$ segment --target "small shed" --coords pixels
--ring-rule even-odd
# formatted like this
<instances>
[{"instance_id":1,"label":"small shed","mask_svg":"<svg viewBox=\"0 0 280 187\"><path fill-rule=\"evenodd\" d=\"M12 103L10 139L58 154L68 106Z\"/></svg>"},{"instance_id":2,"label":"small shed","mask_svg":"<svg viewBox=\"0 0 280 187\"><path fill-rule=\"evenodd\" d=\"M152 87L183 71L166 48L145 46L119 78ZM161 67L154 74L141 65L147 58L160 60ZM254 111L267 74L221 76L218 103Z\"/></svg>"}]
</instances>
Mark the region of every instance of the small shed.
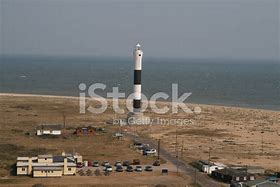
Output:
<instances>
[{"instance_id":1,"label":"small shed","mask_svg":"<svg viewBox=\"0 0 280 187\"><path fill-rule=\"evenodd\" d=\"M79 136L91 136L96 134L95 128L94 128L90 126L88 127L80 127L76 128L75 132L73 133Z\"/></svg>"}]
</instances>

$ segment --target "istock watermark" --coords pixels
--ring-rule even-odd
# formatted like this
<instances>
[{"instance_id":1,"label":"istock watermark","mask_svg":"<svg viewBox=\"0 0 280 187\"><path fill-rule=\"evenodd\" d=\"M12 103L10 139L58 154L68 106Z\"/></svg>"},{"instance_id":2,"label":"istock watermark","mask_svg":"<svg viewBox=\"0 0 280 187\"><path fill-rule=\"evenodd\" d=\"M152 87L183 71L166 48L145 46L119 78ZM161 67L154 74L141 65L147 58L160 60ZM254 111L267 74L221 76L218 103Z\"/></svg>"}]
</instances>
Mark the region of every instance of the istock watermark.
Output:
<instances>
[{"instance_id":1,"label":"istock watermark","mask_svg":"<svg viewBox=\"0 0 280 187\"><path fill-rule=\"evenodd\" d=\"M141 100L142 102L141 107L141 111L145 112L149 106L153 113L160 114L165 114L170 112L174 114L179 112L179 108L186 113L193 113L198 114L202 111L200 107L196 107L192 110L184 103L186 99L190 97L191 93L183 93L180 97L178 94L178 84L174 83L171 86L172 92L171 96L166 93L162 92L158 92L152 95L149 100L144 94L141 94ZM97 90L105 90L107 86L101 83L96 83L88 86L84 83L79 83L79 99L80 113L86 113L87 111L96 114L100 114L106 111L108 107L108 103L107 99L101 96L96 93ZM119 91L119 87L113 87L111 92L107 92L107 98L112 98L113 109L115 113L120 114L124 114L125 110L119 106L119 99L122 99L126 98L126 108L131 112L133 112L132 100L134 99L134 93L130 94L127 99L125 93ZM160 107L157 103L158 99L165 100L171 97L171 107L168 105L163 105L162 101ZM86 95L88 94L90 100L95 101L99 103L98 107L94 107L87 102Z\"/></svg>"}]
</instances>

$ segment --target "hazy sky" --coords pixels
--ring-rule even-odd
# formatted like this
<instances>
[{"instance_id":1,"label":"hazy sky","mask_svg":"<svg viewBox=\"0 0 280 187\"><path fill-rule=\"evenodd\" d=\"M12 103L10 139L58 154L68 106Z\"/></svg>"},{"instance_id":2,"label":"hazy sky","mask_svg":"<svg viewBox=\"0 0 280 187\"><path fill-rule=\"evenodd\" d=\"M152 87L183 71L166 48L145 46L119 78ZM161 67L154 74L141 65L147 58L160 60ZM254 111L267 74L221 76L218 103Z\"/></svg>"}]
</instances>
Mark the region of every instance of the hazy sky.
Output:
<instances>
[{"instance_id":1,"label":"hazy sky","mask_svg":"<svg viewBox=\"0 0 280 187\"><path fill-rule=\"evenodd\" d=\"M131 56L134 45L139 41L143 46L145 57L194 58L251 59L280 60L280 51L280 26L279 19L280 0L187 0L183 1L165 0L135 0L131 1L125 0L116 1L110 0L99 1L95 0L15 0L0 0L1 4L0 16L1 22L1 54L47 55L112 56Z\"/></svg>"}]
</instances>

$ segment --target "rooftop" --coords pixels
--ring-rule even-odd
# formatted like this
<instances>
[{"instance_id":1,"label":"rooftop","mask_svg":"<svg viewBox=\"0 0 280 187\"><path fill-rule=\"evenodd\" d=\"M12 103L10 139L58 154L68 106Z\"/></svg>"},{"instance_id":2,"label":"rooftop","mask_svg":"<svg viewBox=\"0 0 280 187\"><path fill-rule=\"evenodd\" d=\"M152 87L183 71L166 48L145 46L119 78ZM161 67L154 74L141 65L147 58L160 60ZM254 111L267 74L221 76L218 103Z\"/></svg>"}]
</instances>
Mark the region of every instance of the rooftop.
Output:
<instances>
[{"instance_id":1,"label":"rooftop","mask_svg":"<svg viewBox=\"0 0 280 187\"><path fill-rule=\"evenodd\" d=\"M60 167L64 166L64 163L63 162L47 163L40 163L34 162L33 161L32 166L37 167ZM28 166L28 162L17 162L16 166L19 167L26 167ZM68 166L70 166L75 167L76 165L76 164L72 162L68 162L67 165Z\"/></svg>"},{"instance_id":2,"label":"rooftop","mask_svg":"<svg viewBox=\"0 0 280 187\"><path fill-rule=\"evenodd\" d=\"M66 158L65 156L54 156L53 158L53 162L64 162L64 158ZM72 156L72 159L71 157L67 157L67 163L68 162L75 162L75 160Z\"/></svg>"},{"instance_id":3,"label":"rooftop","mask_svg":"<svg viewBox=\"0 0 280 187\"><path fill-rule=\"evenodd\" d=\"M273 182L261 179L256 179L258 180L250 181L245 183L245 186L252 187L252 186L263 187L280 187L280 184L274 183Z\"/></svg>"},{"instance_id":4,"label":"rooftop","mask_svg":"<svg viewBox=\"0 0 280 187\"><path fill-rule=\"evenodd\" d=\"M245 177L248 173L247 172L243 170L239 170L230 168L224 168L226 169L217 170L213 172L219 173L225 175L229 175L240 176L244 176L245 174Z\"/></svg>"},{"instance_id":5,"label":"rooftop","mask_svg":"<svg viewBox=\"0 0 280 187\"><path fill-rule=\"evenodd\" d=\"M28 161L29 159L29 157L17 157L17 161ZM37 158L37 157L31 157L33 161L38 159Z\"/></svg>"},{"instance_id":6,"label":"rooftop","mask_svg":"<svg viewBox=\"0 0 280 187\"><path fill-rule=\"evenodd\" d=\"M53 158L53 156L51 155L38 155L38 158Z\"/></svg>"}]
</instances>

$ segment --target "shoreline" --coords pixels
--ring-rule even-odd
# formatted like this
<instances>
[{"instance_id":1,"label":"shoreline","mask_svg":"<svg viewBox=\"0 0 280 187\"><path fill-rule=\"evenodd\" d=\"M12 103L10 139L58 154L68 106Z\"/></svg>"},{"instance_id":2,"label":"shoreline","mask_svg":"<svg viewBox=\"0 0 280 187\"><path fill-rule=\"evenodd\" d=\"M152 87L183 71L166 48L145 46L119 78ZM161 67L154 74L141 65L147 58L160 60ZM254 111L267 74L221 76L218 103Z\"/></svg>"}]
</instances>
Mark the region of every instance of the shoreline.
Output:
<instances>
[{"instance_id":1,"label":"shoreline","mask_svg":"<svg viewBox=\"0 0 280 187\"><path fill-rule=\"evenodd\" d=\"M37 94L33 94L15 93L1 93L0 91L0 97L4 96L11 97L32 97L45 98L49 98L66 99L74 99L78 100L80 98L77 96L71 96L53 95ZM265 111L276 112L280 112L280 110L271 109L255 108L238 106L234 106L218 104L213 104L195 103L188 103L186 104L194 105L198 105L210 107L222 107L238 109L252 110ZM169 101L158 101L161 103L172 103ZM112 99L106 98L106 100L111 101L112 101ZM90 99L87 95L86 99ZM123 100L122 98L121 100Z\"/></svg>"}]
</instances>

